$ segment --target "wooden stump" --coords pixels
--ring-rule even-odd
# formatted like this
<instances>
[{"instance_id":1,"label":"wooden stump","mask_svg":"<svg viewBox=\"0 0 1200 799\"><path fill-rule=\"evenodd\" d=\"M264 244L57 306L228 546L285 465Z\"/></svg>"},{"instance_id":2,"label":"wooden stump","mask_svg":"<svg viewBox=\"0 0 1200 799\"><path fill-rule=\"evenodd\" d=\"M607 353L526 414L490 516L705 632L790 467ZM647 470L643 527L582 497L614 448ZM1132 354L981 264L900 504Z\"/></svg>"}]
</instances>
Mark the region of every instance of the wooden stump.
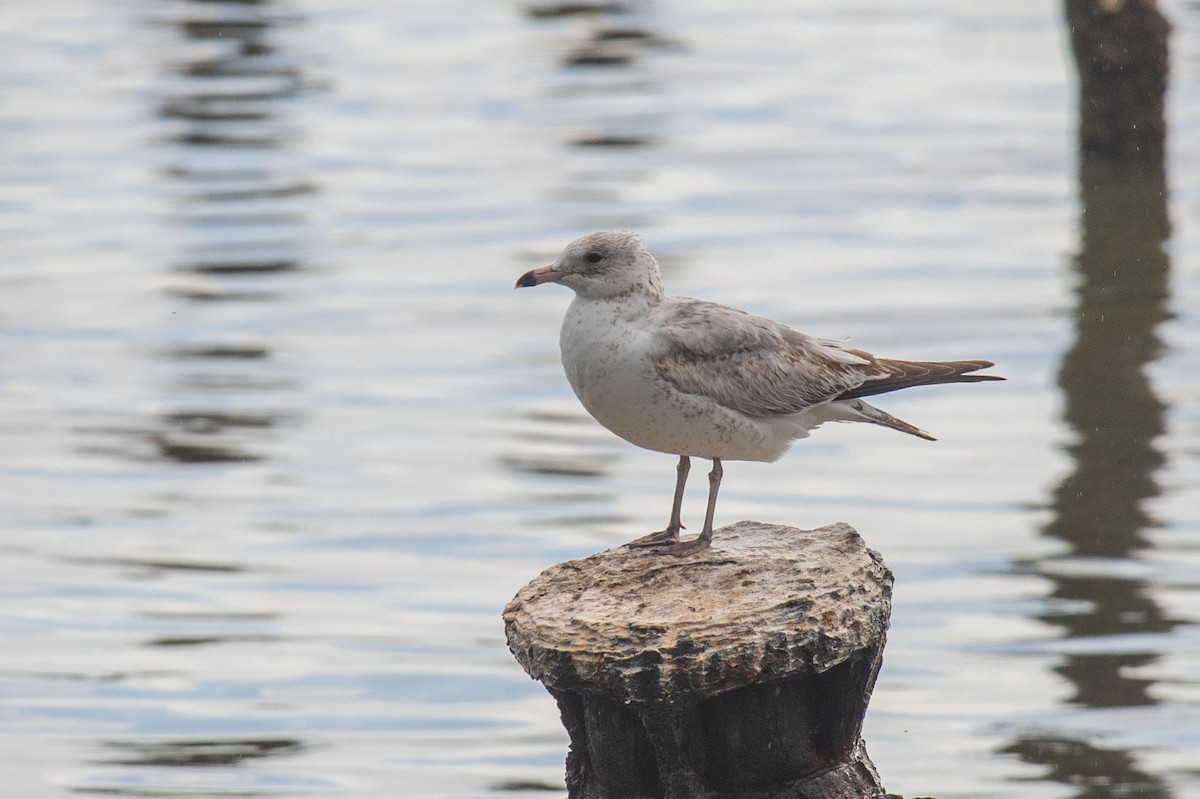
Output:
<instances>
[{"instance_id":1,"label":"wooden stump","mask_svg":"<svg viewBox=\"0 0 1200 799\"><path fill-rule=\"evenodd\" d=\"M892 574L849 525L836 524L810 531L749 521L717 529L711 550L682 559L645 549L622 548L550 567L517 593L504 612L509 647L522 666L556 698L572 744L566 762L570 799L864 799L885 794L860 737L862 721L881 661L890 611Z\"/></svg>"}]
</instances>

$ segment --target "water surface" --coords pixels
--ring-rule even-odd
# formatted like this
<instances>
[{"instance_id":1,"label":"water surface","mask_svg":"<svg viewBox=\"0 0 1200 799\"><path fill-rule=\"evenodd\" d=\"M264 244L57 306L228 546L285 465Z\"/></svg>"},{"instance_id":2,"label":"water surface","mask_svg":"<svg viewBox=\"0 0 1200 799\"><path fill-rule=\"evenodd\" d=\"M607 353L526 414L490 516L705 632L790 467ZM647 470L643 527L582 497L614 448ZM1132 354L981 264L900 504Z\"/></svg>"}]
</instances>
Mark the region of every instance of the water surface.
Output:
<instances>
[{"instance_id":1,"label":"water surface","mask_svg":"<svg viewBox=\"0 0 1200 799\"><path fill-rule=\"evenodd\" d=\"M776 465L727 463L718 523L750 518L805 527L841 520L854 524L897 572L893 629L864 736L890 791L944 797L1200 797L1200 313L1200 152L1188 132L1200 125L1200 13L1175 1L1167 194L1100 196L1076 179L1073 72L1057 7L1037 2L727 3L624 2L566 15L543 3L72 0L7 3L0 39L0 577L0 746L7 796L559 797L566 741L552 701L507 655L498 613L539 569L661 528L669 506L674 460L615 441L578 407L557 365L557 325L570 293L555 287L513 293L514 279L590 229L635 227L660 256L672 291L726 302L893 357L994 359L1008 383L906 393L879 404L939 436L936 445L858 425L823 428ZM1130 257L1150 260L1154 277L1126 286L1109 275ZM685 513L698 526L705 481L696 479Z\"/></svg>"}]
</instances>

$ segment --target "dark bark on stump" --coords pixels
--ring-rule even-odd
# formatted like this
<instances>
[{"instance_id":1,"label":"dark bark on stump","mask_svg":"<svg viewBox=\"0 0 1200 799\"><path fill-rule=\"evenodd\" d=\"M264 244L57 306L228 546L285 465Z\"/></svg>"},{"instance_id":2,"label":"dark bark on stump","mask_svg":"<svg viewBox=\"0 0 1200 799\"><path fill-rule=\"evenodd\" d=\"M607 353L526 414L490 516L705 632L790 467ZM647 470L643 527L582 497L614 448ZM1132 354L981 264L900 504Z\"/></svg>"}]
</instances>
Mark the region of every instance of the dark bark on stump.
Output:
<instances>
[{"instance_id":1,"label":"dark bark on stump","mask_svg":"<svg viewBox=\"0 0 1200 799\"><path fill-rule=\"evenodd\" d=\"M885 794L860 738L862 722L881 661L890 611L892 574L850 526L839 524L809 531L745 521L716 531L712 548L688 559L656 554L651 550L622 548L549 568L518 593L503 614L510 648L527 673L543 682L558 703L572 745L567 760L567 783L571 799L864 799Z\"/></svg>"}]
</instances>

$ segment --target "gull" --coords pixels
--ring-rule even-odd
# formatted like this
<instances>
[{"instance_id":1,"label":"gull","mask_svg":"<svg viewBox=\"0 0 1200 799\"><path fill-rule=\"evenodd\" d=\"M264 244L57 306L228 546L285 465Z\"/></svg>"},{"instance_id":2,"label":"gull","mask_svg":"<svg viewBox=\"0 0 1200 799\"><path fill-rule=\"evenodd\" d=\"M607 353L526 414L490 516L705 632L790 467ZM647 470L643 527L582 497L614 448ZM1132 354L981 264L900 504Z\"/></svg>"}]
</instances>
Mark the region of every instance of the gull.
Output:
<instances>
[{"instance_id":1,"label":"gull","mask_svg":"<svg viewBox=\"0 0 1200 799\"><path fill-rule=\"evenodd\" d=\"M626 231L604 231L584 236L569 244L553 263L522 274L515 288L558 282L576 292L560 329L561 360L569 383L586 410L606 428L635 446L679 456L673 503L667 528L629 543L678 556L697 553L710 546L723 460L774 462L792 443L826 421L869 422L933 441L932 435L865 402L864 397L921 385L1004 379L993 375L968 374L995 365L985 360L930 362L880 358L839 341L809 336L782 324L713 302L670 296L665 292L656 260L636 234ZM693 456L712 460L704 525L698 537L680 541L683 494Z\"/></svg>"}]
</instances>

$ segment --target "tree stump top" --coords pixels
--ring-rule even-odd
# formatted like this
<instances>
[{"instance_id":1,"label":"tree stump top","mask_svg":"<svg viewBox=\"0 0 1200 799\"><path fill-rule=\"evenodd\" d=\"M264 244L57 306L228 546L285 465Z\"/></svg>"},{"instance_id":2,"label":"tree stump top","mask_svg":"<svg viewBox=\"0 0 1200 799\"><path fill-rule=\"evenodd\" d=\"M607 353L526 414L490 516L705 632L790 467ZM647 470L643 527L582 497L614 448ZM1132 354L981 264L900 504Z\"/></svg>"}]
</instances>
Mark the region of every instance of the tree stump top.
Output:
<instances>
[{"instance_id":1,"label":"tree stump top","mask_svg":"<svg viewBox=\"0 0 1200 799\"><path fill-rule=\"evenodd\" d=\"M507 606L504 613L509 647L525 670L552 689L604 693L628 702L671 701L675 697L692 701L743 686L805 673L821 673L882 642L889 618L892 574L852 527L841 523L810 530L746 521L716 530L711 548L692 557L680 558L626 546L548 568L521 590Z\"/></svg>"}]
</instances>

